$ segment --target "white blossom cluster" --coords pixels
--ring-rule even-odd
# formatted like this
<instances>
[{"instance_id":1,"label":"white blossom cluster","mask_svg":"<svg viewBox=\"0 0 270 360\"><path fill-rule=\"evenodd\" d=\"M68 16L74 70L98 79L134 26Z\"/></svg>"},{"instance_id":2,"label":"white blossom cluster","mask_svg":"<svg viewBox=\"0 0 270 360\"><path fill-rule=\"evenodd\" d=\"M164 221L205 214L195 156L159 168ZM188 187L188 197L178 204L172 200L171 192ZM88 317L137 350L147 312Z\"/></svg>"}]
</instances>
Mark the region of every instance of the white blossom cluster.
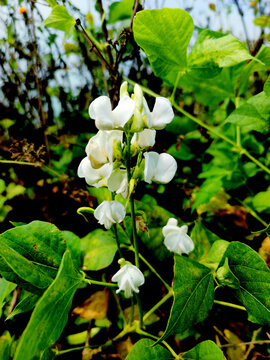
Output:
<instances>
[{"instance_id":1,"label":"white blossom cluster","mask_svg":"<svg viewBox=\"0 0 270 360\"><path fill-rule=\"evenodd\" d=\"M120 100L117 106L113 110L110 99L106 96L100 96L89 105L89 116L93 119L98 130L97 134L90 139L86 147L86 156L79 165L78 176L85 179L88 185L97 187L107 186L110 191L127 198L133 190L137 181L142 180L150 184L154 182L165 184L172 180L177 170L177 164L174 158L166 153L159 154L155 151L146 151L155 144L156 130L162 129L173 120L174 114L169 100L163 97L157 97L152 112L150 110L139 85L134 86L134 94L130 97L127 91L127 85L125 81L120 88ZM126 297L131 297L132 291L139 292L138 287L144 283L144 277L140 270L134 265L125 263L111 280L118 283L119 288L117 292L123 290ZM109 230L113 223L121 223L126 215L125 208L119 201L104 201L95 209L94 214L99 223ZM191 250L192 246L184 230L176 231L177 225L172 221L163 228L165 244L169 250L179 253L186 253ZM131 158L137 156L137 164L128 172L127 160L131 162ZM144 158L137 155L143 152Z\"/></svg>"}]
</instances>

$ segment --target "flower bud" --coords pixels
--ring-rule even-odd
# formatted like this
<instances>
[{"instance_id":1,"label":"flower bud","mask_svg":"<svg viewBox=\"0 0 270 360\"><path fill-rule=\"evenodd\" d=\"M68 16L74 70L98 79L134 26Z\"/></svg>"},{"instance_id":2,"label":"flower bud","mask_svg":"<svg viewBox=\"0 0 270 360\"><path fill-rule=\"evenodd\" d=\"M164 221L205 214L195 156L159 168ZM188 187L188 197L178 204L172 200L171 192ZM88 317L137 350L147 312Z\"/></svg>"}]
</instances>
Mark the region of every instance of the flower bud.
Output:
<instances>
[{"instance_id":1,"label":"flower bud","mask_svg":"<svg viewBox=\"0 0 270 360\"><path fill-rule=\"evenodd\" d=\"M127 265L122 266L118 272L112 277L112 281L118 283L118 285L119 289L115 292L118 293L121 291L124 291L125 297L128 298L132 296L132 291L139 293L139 291L138 287L144 284L145 281L143 273L135 266L130 264L125 264Z\"/></svg>"},{"instance_id":2,"label":"flower bud","mask_svg":"<svg viewBox=\"0 0 270 360\"><path fill-rule=\"evenodd\" d=\"M193 250L194 248L194 244L192 240L187 234L188 226L184 225L180 227L177 226L177 220L173 218L170 218L167 223L163 228L162 232L165 237L164 243L168 250L169 250L180 255L183 253L187 254Z\"/></svg>"},{"instance_id":3,"label":"flower bud","mask_svg":"<svg viewBox=\"0 0 270 360\"><path fill-rule=\"evenodd\" d=\"M124 97L125 96L129 96L128 91L127 92L128 85L127 81L126 81L122 83L120 87L120 99Z\"/></svg>"}]
</instances>

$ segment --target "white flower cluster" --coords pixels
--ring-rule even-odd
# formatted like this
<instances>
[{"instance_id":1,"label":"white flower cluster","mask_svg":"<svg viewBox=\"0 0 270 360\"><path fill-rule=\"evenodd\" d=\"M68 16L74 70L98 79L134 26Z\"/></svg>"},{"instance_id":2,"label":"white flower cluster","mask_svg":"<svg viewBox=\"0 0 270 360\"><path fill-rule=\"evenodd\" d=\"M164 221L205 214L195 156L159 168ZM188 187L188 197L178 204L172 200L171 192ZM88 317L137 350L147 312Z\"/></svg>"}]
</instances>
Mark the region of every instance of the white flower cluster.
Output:
<instances>
[{"instance_id":1,"label":"white flower cluster","mask_svg":"<svg viewBox=\"0 0 270 360\"><path fill-rule=\"evenodd\" d=\"M141 89L137 84L134 88L134 94L130 97L127 91L127 84L125 81L120 88L120 101L113 111L110 100L107 96L100 96L91 103L89 109L89 116L95 120L95 124L98 129L98 133L90 139L86 147L86 156L81 162L78 169L78 176L85 179L88 185L97 187L107 186L110 191L122 195L125 199L132 191L135 183L141 178L149 184L153 181L158 183L165 184L172 180L177 169L177 163L171 155L165 153L159 154L152 151L145 151L155 143L156 130L162 129L173 120L174 114L169 100L162 97L157 97L152 112L150 111ZM127 263L113 276L112 281L118 282L119 288L117 292L123 290L126 297L131 297L132 291L139 292L138 287L144 283L144 276L136 266ZM121 223L125 216L125 208L119 201L103 201L94 212L94 216L107 230L115 223ZM130 169L131 158L137 155L144 150L144 158L138 156L136 166Z\"/></svg>"}]
</instances>

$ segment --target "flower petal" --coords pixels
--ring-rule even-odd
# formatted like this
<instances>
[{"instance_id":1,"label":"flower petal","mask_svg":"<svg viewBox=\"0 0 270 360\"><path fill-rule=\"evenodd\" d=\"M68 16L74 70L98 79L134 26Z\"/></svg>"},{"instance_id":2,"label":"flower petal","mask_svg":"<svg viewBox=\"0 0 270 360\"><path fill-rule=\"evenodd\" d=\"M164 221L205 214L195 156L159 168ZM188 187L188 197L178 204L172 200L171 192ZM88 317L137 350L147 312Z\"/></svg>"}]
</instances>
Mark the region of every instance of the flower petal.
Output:
<instances>
[{"instance_id":1,"label":"flower petal","mask_svg":"<svg viewBox=\"0 0 270 360\"><path fill-rule=\"evenodd\" d=\"M109 97L105 96L100 96L91 103L89 107L89 116L95 120L96 127L100 130L109 130L113 129L113 123L112 112L111 103Z\"/></svg>"},{"instance_id":2,"label":"flower petal","mask_svg":"<svg viewBox=\"0 0 270 360\"><path fill-rule=\"evenodd\" d=\"M144 176L144 181L150 184L152 181L155 175L157 165L159 158L159 154L155 152L145 152L144 155L145 159Z\"/></svg>"},{"instance_id":3,"label":"flower petal","mask_svg":"<svg viewBox=\"0 0 270 360\"><path fill-rule=\"evenodd\" d=\"M155 146L154 145L155 143L156 131L154 130L148 129L144 129L144 130L138 133L137 134L137 142L138 146L142 148Z\"/></svg>"},{"instance_id":4,"label":"flower petal","mask_svg":"<svg viewBox=\"0 0 270 360\"><path fill-rule=\"evenodd\" d=\"M123 96L120 100L117 106L112 112L113 124L114 124L113 128L123 128L124 126L131 117L133 115L135 108L135 104L133 100L128 96Z\"/></svg>"},{"instance_id":5,"label":"flower petal","mask_svg":"<svg viewBox=\"0 0 270 360\"><path fill-rule=\"evenodd\" d=\"M174 117L174 113L170 102L167 98L161 97L157 97L156 100L151 116L152 123L151 128L158 130L165 128L166 124L170 123L173 119Z\"/></svg>"},{"instance_id":6,"label":"flower petal","mask_svg":"<svg viewBox=\"0 0 270 360\"><path fill-rule=\"evenodd\" d=\"M170 155L166 153L163 153L159 155L158 163L156 169L154 180L155 181L159 183L165 184L171 181L175 174L177 169L177 164L175 159Z\"/></svg>"},{"instance_id":7,"label":"flower petal","mask_svg":"<svg viewBox=\"0 0 270 360\"><path fill-rule=\"evenodd\" d=\"M177 225L177 220L173 218L170 218L165 226L163 227L162 232L165 237L172 231L179 231L179 227Z\"/></svg>"}]
</instances>

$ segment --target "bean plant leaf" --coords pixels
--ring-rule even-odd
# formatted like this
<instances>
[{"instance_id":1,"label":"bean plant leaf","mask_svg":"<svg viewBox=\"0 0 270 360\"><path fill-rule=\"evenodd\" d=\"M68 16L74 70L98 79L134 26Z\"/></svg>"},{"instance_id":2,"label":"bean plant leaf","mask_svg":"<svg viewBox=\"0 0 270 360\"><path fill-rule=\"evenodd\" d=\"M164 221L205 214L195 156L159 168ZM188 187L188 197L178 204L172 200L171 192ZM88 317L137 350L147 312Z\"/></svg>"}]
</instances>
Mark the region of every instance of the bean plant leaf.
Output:
<instances>
[{"instance_id":1,"label":"bean plant leaf","mask_svg":"<svg viewBox=\"0 0 270 360\"><path fill-rule=\"evenodd\" d=\"M62 256L66 248L64 237L60 230L52 224L39 221L33 221L31 223L13 228L5 232L0 235L0 272L2 276L8 280L17 284L31 291L44 289L49 286L55 276L60 265Z\"/></svg>"},{"instance_id":2,"label":"bean plant leaf","mask_svg":"<svg viewBox=\"0 0 270 360\"><path fill-rule=\"evenodd\" d=\"M33 309L39 298L39 295L31 293L26 291L23 296L21 300L19 302L15 307L13 311L7 316L6 320L10 320L11 319L15 316L19 314L27 312Z\"/></svg>"},{"instance_id":3,"label":"bean plant leaf","mask_svg":"<svg viewBox=\"0 0 270 360\"><path fill-rule=\"evenodd\" d=\"M261 325L270 325L270 272L260 255L248 246L239 242L232 242L228 247L221 262L220 266L223 266L227 257L228 259L228 263L231 271L240 283L239 289L229 289L239 301L247 310L249 316L249 320L260 324Z\"/></svg>"},{"instance_id":4,"label":"bean plant leaf","mask_svg":"<svg viewBox=\"0 0 270 360\"><path fill-rule=\"evenodd\" d=\"M192 349L185 353L181 355L183 359L192 360L223 360L225 359L223 353L215 343L209 340L201 342Z\"/></svg>"},{"instance_id":5,"label":"bean plant leaf","mask_svg":"<svg viewBox=\"0 0 270 360\"><path fill-rule=\"evenodd\" d=\"M258 132L265 133L269 131L270 125L270 97L268 97L264 91L250 98L248 101L232 112L226 120L226 122L232 123L240 126L242 133L246 133L254 130Z\"/></svg>"},{"instance_id":6,"label":"bean plant leaf","mask_svg":"<svg viewBox=\"0 0 270 360\"><path fill-rule=\"evenodd\" d=\"M108 23L110 24L114 24L115 22L131 18L134 2L133 0L124 0L120 1L117 1L112 3L109 7L109 14Z\"/></svg>"},{"instance_id":7,"label":"bean plant leaf","mask_svg":"<svg viewBox=\"0 0 270 360\"><path fill-rule=\"evenodd\" d=\"M64 31L66 36L70 35L76 23L75 19L71 16L69 14L63 5L57 5L52 8L51 14L49 16L43 23L44 26L49 27L63 31Z\"/></svg>"},{"instance_id":8,"label":"bean plant leaf","mask_svg":"<svg viewBox=\"0 0 270 360\"><path fill-rule=\"evenodd\" d=\"M110 265L114 258L115 254L117 250L116 240L111 231L105 231L101 229L96 229L87 235L83 238L81 243L84 256L83 263L84 269L94 271L102 269Z\"/></svg>"},{"instance_id":9,"label":"bean plant leaf","mask_svg":"<svg viewBox=\"0 0 270 360\"><path fill-rule=\"evenodd\" d=\"M260 212L267 211L267 213L270 209L270 186L266 191L258 192L252 199L252 205L256 211Z\"/></svg>"},{"instance_id":10,"label":"bean plant leaf","mask_svg":"<svg viewBox=\"0 0 270 360\"><path fill-rule=\"evenodd\" d=\"M0 281L0 318L2 314L2 309L5 304L5 300L8 295L15 289L17 285L11 282L10 282L3 278L1 278Z\"/></svg>"},{"instance_id":11,"label":"bean plant leaf","mask_svg":"<svg viewBox=\"0 0 270 360\"><path fill-rule=\"evenodd\" d=\"M70 231L62 231L62 233L66 242L67 248L70 252L75 266L76 265L79 268L81 265L81 248L80 250L81 244L81 240L77 235Z\"/></svg>"},{"instance_id":12,"label":"bean plant leaf","mask_svg":"<svg viewBox=\"0 0 270 360\"><path fill-rule=\"evenodd\" d=\"M172 358L172 356L170 352L162 346L158 344L159 345L153 346L155 341L148 339L143 339L141 340L140 340L133 346L131 351L126 358L126 360L139 360L137 359L146 360L168 360Z\"/></svg>"},{"instance_id":13,"label":"bean plant leaf","mask_svg":"<svg viewBox=\"0 0 270 360\"><path fill-rule=\"evenodd\" d=\"M33 312L29 322L20 339L20 341L15 354L14 360L30 360L35 356L39 356L59 338L66 324L68 317L68 313L71 307L73 297L82 280L82 276L74 267L70 252L67 250L64 255L57 275L53 282L44 293L38 302Z\"/></svg>"},{"instance_id":14,"label":"bean plant leaf","mask_svg":"<svg viewBox=\"0 0 270 360\"><path fill-rule=\"evenodd\" d=\"M206 29L201 31L187 59L188 63L188 71L192 71L197 76L207 78L216 76L220 72L223 67L232 67L242 62L253 58L241 42L231 35L227 35Z\"/></svg>"},{"instance_id":15,"label":"bean plant leaf","mask_svg":"<svg viewBox=\"0 0 270 360\"><path fill-rule=\"evenodd\" d=\"M212 307L214 296L214 280L210 269L203 265L193 260L181 256L175 255L175 276L173 286L174 301L172 307L170 317L165 331L159 342L164 339L173 334L180 334L191 327L196 323L203 321L207 316L209 311Z\"/></svg>"},{"instance_id":16,"label":"bean plant leaf","mask_svg":"<svg viewBox=\"0 0 270 360\"><path fill-rule=\"evenodd\" d=\"M145 53L149 60L155 74L156 75L162 78L174 78L179 72L183 72L185 70L187 63L187 48L192 35L194 26L192 18L188 13L181 9L172 9L164 8L162 9L144 10L137 13L133 25L134 36L135 40Z\"/></svg>"},{"instance_id":17,"label":"bean plant leaf","mask_svg":"<svg viewBox=\"0 0 270 360\"><path fill-rule=\"evenodd\" d=\"M255 18L253 22L254 22L254 24L262 28L266 27L270 27L270 16L261 16L256 18Z\"/></svg>"}]
</instances>

